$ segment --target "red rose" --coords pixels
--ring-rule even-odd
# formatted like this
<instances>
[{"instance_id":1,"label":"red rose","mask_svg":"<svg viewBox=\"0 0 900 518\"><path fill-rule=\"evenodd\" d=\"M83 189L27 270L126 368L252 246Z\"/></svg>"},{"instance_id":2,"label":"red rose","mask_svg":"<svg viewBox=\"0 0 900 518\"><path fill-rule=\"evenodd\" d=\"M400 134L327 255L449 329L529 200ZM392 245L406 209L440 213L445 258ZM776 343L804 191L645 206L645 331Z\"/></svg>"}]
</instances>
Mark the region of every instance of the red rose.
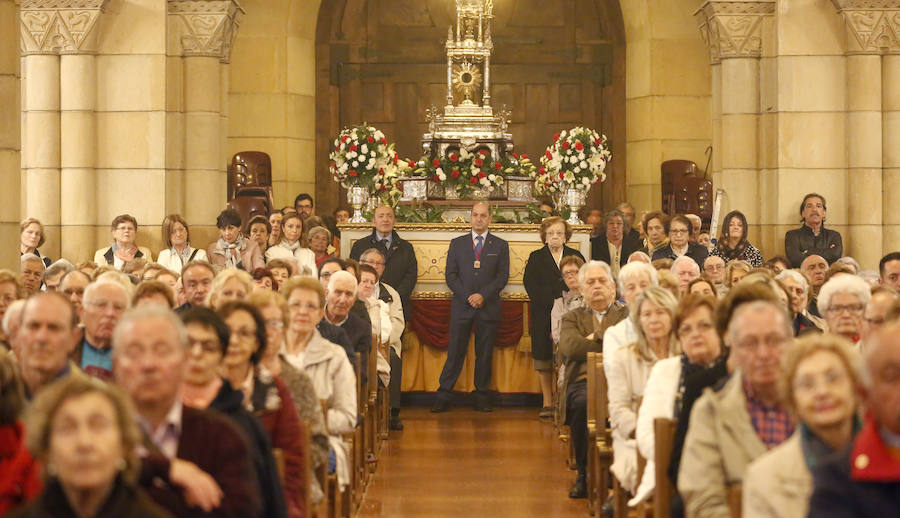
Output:
<instances>
[{"instance_id":1,"label":"red rose","mask_svg":"<svg viewBox=\"0 0 900 518\"><path fill-rule=\"evenodd\" d=\"M527 154L523 154L519 157L523 160L524 160L528 159L528 155Z\"/></svg>"},{"instance_id":2,"label":"red rose","mask_svg":"<svg viewBox=\"0 0 900 518\"><path fill-rule=\"evenodd\" d=\"M480 167L482 167L484 163L482 159L478 158L477 157L474 161L475 166Z\"/></svg>"},{"instance_id":3,"label":"red rose","mask_svg":"<svg viewBox=\"0 0 900 518\"><path fill-rule=\"evenodd\" d=\"M539 170L539 172L541 175L546 174L546 169L543 167L542 166Z\"/></svg>"},{"instance_id":4,"label":"red rose","mask_svg":"<svg viewBox=\"0 0 900 518\"><path fill-rule=\"evenodd\" d=\"M357 171L353 170L350 170L348 174L352 177L356 177L358 175Z\"/></svg>"},{"instance_id":5,"label":"red rose","mask_svg":"<svg viewBox=\"0 0 900 518\"><path fill-rule=\"evenodd\" d=\"M599 147L602 143L602 139L598 139L595 141L595 145Z\"/></svg>"},{"instance_id":6,"label":"red rose","mask_svg":"<svg viewBox=\"0 0 900 518\"><path fill-rule=\"evenodd\" d=\"M478 174L478 178L485 178L486 174L483 172L479 172Z\"/></svg>"},{"instance_id":7,"label":"red rose","mask_svg":"<svg viewBox=\"0 0 900 518\"><path fill-rule=\"evenodd\" d=\"M450 154L449 156L449 160L454 163L458 161L458 156L455 154Z\"/></svg>"},{"instance_id":8,"label":"red rose","mask_svg":"<svg viewBox=\"0 0 900 518\"><path fill-rule=\"evenodd\" d=\"M439 176L435 175L433 178L433 181L437 183L440 183L441 180L440 180Z\"/></svg>"},{"instance_id":9,"label":"red rose","mask_svg":"<svg viewBox=\"0 0 900 518\"><path fill-rule=\"evenodd\" d=\"M342 142L346 143L349 139L349 136L345 135L341 137L341 142Z\"/></svg>"},{"instance_id":10,"label":"red rose","mask_svg":"<svg viewBox=\"0 0 900 518\"><path fill-rule=\"evenodd\" d=\"M397 164L399 160L399 156L397 155L396 154L393 158L393 162L395 165Z\"/></svg>"},{"instance_id":11,"label":"red rose","mask_svg":"<svg viewBox=\"0 0 900 518\"><path fill-rule=\"evenodd\" d=\"M452 177L454 178L458 178L460 175L460 171L458 170L453 170L451 174Z\"/></svg>"},{"instance_id":12,"label":"red rose","mask_svg":"<svg viewBox=\"0 0 900 518\"><path fill-rule=\"evenodd\" d=\"M562 170L559 174L560 181L561 180L564 178L564 173Z\"/></svg>"},{"instance_id":13,"label":"red rose","mask_svg":"<svg viewBox=\"0 0 900 518\"><path fill-rule=\"evenodd\" d=\"M381 142L383 145L387 145L387 142L385 138L383 137L381 138Z\"/></svg>"},{"instance_id":14,"label":"red rose","mask_svg":"<svg viewBox=\"0 0 900 518\"><path fill-rule=\"evenodd\" d=\"M357 145L355 144L354 144L350 146L349 150L352 152L356 152L358 149Z\"/></svg>"},{"instance_id":15,"label":"red rose","mask_svg":"<svg viewBox=\"0 0 900 518\"><path fill-rule=\"evenodd\" d=\"M499 161L495 163L495 169L498 171L502 171L503 167L501 161L500 163Z\"/></svg>"},{"instance_id":16,"label":"red rose","mask_svg":"<svg viewBox=\"0 0 900 518\"><path fill-rule=\"evenodd\" d=\"M369 136L366 140L370 143L374 143L375 141L373 137Z\"/></svg>"},{"instance_id":17,"label":"red rose","mask_svg":"<svg viewBox=\"0 0 900 518\"><path fill-rule=\"evenodd\" d=\"M512 154L513 158L517 159L517 160L519 159L519 155L517 155L517 154L513 152Z\"/></svg>"},{"instance_id":18,"label":"red rose","mask_svg":"<svg viewBox=\"0 0 900 518\"><path fill-rule=\"evenodd\" d=\"M488 155L488 151L484 149L481 149L477 152L483 156L487 156Z\"/></svg>"},{"instance_id":19,"label":"red rose","mask_svg":"<svg viewBox=\"0 0 900 518\"><path fill-rule=\"evenodd\" d=\"M564 150L568 150L570 146L569 142L567 141L563 141L561 145Z\"/></svg>"},{"instance_id":20,"label":"red rose","mask_svg":"<svg viewBox=\"0 0 900 518\"><path fill-rule=\"evenodd\" d=\"M380 175L384 175L384 170L385 169L381 168L380 167L378 175L379 174Z\"/></svg>"},{"instance_id":21,"label":"red rose","mask_svg":"<svg viewBox=\"0 0 900 518\"><path fill-rule=\"evenodd\" d=\"M561 135L560 133L556 133L553 138L554 142L555 141L559 139Z\"/></svg>"},{"instance_id":22,"label":"red rose","mask_svg":"<svg viewBox=\"0 0 900 518\"><path fill-rule=\"evenodd\" d=\"M409 159L408 164L410 168L415 168L416 166L416 162L412 161L414 160L410 160Z\"/></svg>"},{"instance_id":23,"label":"red rose","mask_svg":"<svg viewBox=\"0 0 900 518\"><path fill-rule=\"evenodd\" d=\"M584 149L584 145L579 141L578 140L575 144L575 149L579 151L581 151Z\"/></svg>"},{"instance_id":24,"label":"red rose","mask_svg":"<svg viewBox=\"0 0 900 518\"><path fill-rule=\"evenodd\" d=\"M387 186L386 185L382 185L380 189L382 191L383 191L387 190Z\"/></svg>"},{"instance_id":25,"label":"red rose","mask_svg":"<svg viewBox=\"0 0 900 518\"><path fill-rule=\"evenodd\" d=\"M440 167L440 160L438 159L434 159L432 163L433 167L436 167L434 168Z\"/></svg>"},{"instance_id":26,"label":"red rose","mask_svg":"<svg viewBox=\"0 0 900 518\"><path fill-rule=\"evenodd\" d=\"M476 177L472 177L471 179L470 177L470 184L474 185L477 184L478 180Z\"/></svg>"},{"instance_id":27,"label":"red rose","mask_svg":"<svg viewBox=\"0 0 900 518\"><path fill-rule=\"evenodd\" d=\"M551 152L548 149L546 152L545 150L545 155L548 160L552 160L553 157Z\"/></svg>"}]
</instances>

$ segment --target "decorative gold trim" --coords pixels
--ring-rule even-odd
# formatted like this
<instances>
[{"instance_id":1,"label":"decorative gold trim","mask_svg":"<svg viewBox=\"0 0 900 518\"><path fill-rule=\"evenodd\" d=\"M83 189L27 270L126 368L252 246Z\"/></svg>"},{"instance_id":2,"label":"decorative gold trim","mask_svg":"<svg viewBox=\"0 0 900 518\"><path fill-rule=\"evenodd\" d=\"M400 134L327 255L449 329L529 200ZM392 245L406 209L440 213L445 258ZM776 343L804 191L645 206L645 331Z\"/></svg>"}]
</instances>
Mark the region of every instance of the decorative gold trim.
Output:
<instances>
[{"instance_id":1,"label":"decorative gold trim","mask_svg":"<svg viewBox=\"0 0 900 518\"><path fill-rule=\"evenodd\" d=\"M411 296L412 300L451 300L453 297L453 293L449 291L414 291ZM527 302L530 300L526 292L501 292L501 300Z\"/></svg>"},{"instance_id":2,"label":"decorative gold trim","mask_svg":"<svg viewBox=\"0 0 900 518\"><path fill-rule=\"evenodd\" d=\"M395 223L395 230L399 232L408 231L425 231L429 232L436 231L451 231L463 233L471 231L471 225L468 223ZM490 231L495 233L506 232L529 233L536 233L540 231L540 224L496 224L489 227ZM372 223L344 223L338 224L338 228L343 231L346 230L351 231L358 230L371 231L373 227ZM573 233L580 234L584 233L590 234L593 229L591 225L572 225Z\"/></svg>"}]
</instances>

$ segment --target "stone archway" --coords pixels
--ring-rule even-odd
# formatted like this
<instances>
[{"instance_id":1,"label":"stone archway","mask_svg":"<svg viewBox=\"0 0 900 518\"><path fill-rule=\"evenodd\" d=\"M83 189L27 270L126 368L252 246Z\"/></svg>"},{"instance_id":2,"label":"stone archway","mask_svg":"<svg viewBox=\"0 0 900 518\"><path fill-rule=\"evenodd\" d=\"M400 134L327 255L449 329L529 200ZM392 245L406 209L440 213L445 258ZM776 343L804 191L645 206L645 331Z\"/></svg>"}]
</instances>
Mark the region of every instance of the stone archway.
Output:
<instances>
[{"instance_id":1,"label":"stone archway","mask_svg":"<svg viewBox=\"0 0 900 518\"><path fill-rule=\"evenodd\" d=\"M492 67L495 105L508 104L513 110L512 130L519 151L539 155L555 131L580 124L596 127L608 135L615 157L601 194L588 202L593 206L610 207L626 197L625 71L625 28L618 0L565 0L549 13L541 0L500 0L495 2L495 55ZM388 9L386 0L340 0L320 5L316 35L316 204L327 212L341 202L339 186L331 180L327 167L330 139L345 125L366 121L379 126L397 141L400 154L418 158L418 140L426 127L425 110L430 104L440 105L444 58L442 44L452 20L453 2L438 0L392 0Z\"/></svg>"}]
</instances>

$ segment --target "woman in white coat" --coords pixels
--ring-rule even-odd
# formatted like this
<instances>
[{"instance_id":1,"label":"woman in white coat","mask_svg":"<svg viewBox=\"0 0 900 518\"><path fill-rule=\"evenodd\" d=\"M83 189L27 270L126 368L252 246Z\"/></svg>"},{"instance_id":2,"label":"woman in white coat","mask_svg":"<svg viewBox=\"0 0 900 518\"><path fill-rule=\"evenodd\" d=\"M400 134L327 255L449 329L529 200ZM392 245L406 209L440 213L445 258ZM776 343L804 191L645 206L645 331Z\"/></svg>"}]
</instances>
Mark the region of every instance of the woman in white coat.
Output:
<instances>
[{"instance_id":1,"label":"woman in white coat","mask_svg":"<svg viewBox=\"0 0 900 518\"><path fill-rule=\"evenodd\" d=\"M638 415L636 431L636 440L639 451L646 460L645 469L639 487L629 505L634 506L650 497L655 489L655 448L654 419L659 418L689 418L681 413L685 378L724 360L722 343L715 326L714 315L717 303L711 296L689 295L679 304L674 326L676 336L679 340L683 354L658 361L651 370Z\"/></svg>"},{"instance_id":2,"label":"woman in white coat","mask_svg":"<svg viewBox=\"0 0 900 518\"><path fill-rule=\"evenodd\" d=\"M646 383L652 368L657 361L679 355L680 348L674 332L674 325L677 301L672 293L662 287L649 287L639 295L630 311L637 335L637 341L628 346L614 351L605 368L608 380L609 417L612 431L613 459L612 472L624 489L633 493L637 485L637 453L634 435L636 427L639 402L645 392Z\"/></svg>"},{"instance_id":3,"label":"woman in white coat","mask_svg":"<svg viewBox=\"0 0 900 518\"><path fill-rule=\"evenodd\" d=\"M336 471L341 489L350 483L349 446L342 439L342 434L352 432L357 424L357 407L356 376L343 348L323 338L315 327L324 316L325 292L320 282L312 277L297 277L286 282L282 292L287 300L290 317L287 339L284 345L283 358L294 367L303 371L310 377L319 400L323 401L330 445L336 456Z\"/></svg>"},{"instance_id":4,"label":"woman in white coat","mask_svg":"<svg viewBox=\"0 0 900 518\"><path fill-rule=\"evenodd\" d=\"M282 238L279 244L272 246L266 251L265 255L266 261L277 258L281 259L296 260L299 272L304 266L309 268L309 273L314 275L317 270L315 256L314 252L308 248L302 246L302 237L304 233L304 226L303 221L297 213L289 213L283 216L281 231Z\"/></svg>"},{"instance_id":5,"label":"woman in white coat","mask_svg":"<svg viewBox=\"0 0 900 518\"><path fill-rule=\"evenodd\" d=\"M167 248L160 252L157 263L180 275L184 266L193 260L208 260L207 251L190 246L189 226L183 217L178 214L167 215L161 225L161 237Z\"/></svg>"}]
</instances>

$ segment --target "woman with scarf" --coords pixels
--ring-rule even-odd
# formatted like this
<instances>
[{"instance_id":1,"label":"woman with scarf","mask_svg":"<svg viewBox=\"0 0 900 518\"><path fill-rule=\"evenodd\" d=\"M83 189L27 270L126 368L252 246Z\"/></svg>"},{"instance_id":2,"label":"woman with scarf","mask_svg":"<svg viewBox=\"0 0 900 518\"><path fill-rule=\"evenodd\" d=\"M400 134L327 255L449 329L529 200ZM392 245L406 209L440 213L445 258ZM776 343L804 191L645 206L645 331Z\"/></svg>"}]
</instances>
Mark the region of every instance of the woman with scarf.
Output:
<instances>
[{"instance_id":1,"label":"woman with scarf","mask_svg":"<svg viewBox=\"0 0 900 518\"><path fill-rule=\"evenodd\" d=\"M848 341L836 335L828 334L811 334L799 339L783 353L779 388L783 400L791 410L798 424L792 437L755 460L747 469L743 482L743 516L766 516L776 518L806 517L813 486L811 471L830 454L843 450L851 444L860 427L858 390L861 386L861 375L858 356Z\"/></svg>"},{"instance_id":2,"label":"woman with scarf","mask_svg":"<svg viewBox=\"0 0 900 518\"><path fill-rule=\"evenodd\" d=\"M719 256L727 263L733 260L742 260L747 262L754 268L763 265L763 258L758 249L748 242L747 238L748 232L748 226L746 218L740 211L735 210L727 214L723 220L722 233L711 255Z\"/></svg>"},{"instance_id":3,"label":"woman with scarf","mask_svg":"<svg viewBox=\"0 0 900 518\"><path fill-rule=\"evenodd\" d=\"M713 297L690 293L679 305L674 324L675 335L681 343L682 354L657 361L650 372L637 418L636 435L638 449L647 461L639 487L630 505L634 505L652 496L655 486L655 452L654 419L659 418L687 419L682 407L686 379L703 370L723 365L727 357L716 329L714 319L717 303Z\"/></svg>"},{"instance_id":4,"label":"woman with scarf","mask_svg":"<svg viewBox=\"0 0 900 518\"><path fill-rule=\"evenodd\" d=\"M216 223L220 233L220 238L208 247L208 256L211 264L219 269L226 268L236 268L250 272L258 268L266 267L258 244L254 241L246 238L241 234L242 222L240 214L235 209L226 209L221 212L217 218Z\"/></svg>"},{"instance_id":5,"label":"woman with scarf","mask_svg":"<svg viewBox=\"0 0 900 518\"><path fill-rule=\"evenodd\" d=\"M281 226L281 241L276 245L269 248L266 252L266 260L279 259L283 259L296 261L298 267L296 271L300 271L303 266L307 266L310 272L317 272L315 253L311 250L303 246L302 239L304 232L304 222L296 212L284 214Z\"/></svg>"}]
</instances>

